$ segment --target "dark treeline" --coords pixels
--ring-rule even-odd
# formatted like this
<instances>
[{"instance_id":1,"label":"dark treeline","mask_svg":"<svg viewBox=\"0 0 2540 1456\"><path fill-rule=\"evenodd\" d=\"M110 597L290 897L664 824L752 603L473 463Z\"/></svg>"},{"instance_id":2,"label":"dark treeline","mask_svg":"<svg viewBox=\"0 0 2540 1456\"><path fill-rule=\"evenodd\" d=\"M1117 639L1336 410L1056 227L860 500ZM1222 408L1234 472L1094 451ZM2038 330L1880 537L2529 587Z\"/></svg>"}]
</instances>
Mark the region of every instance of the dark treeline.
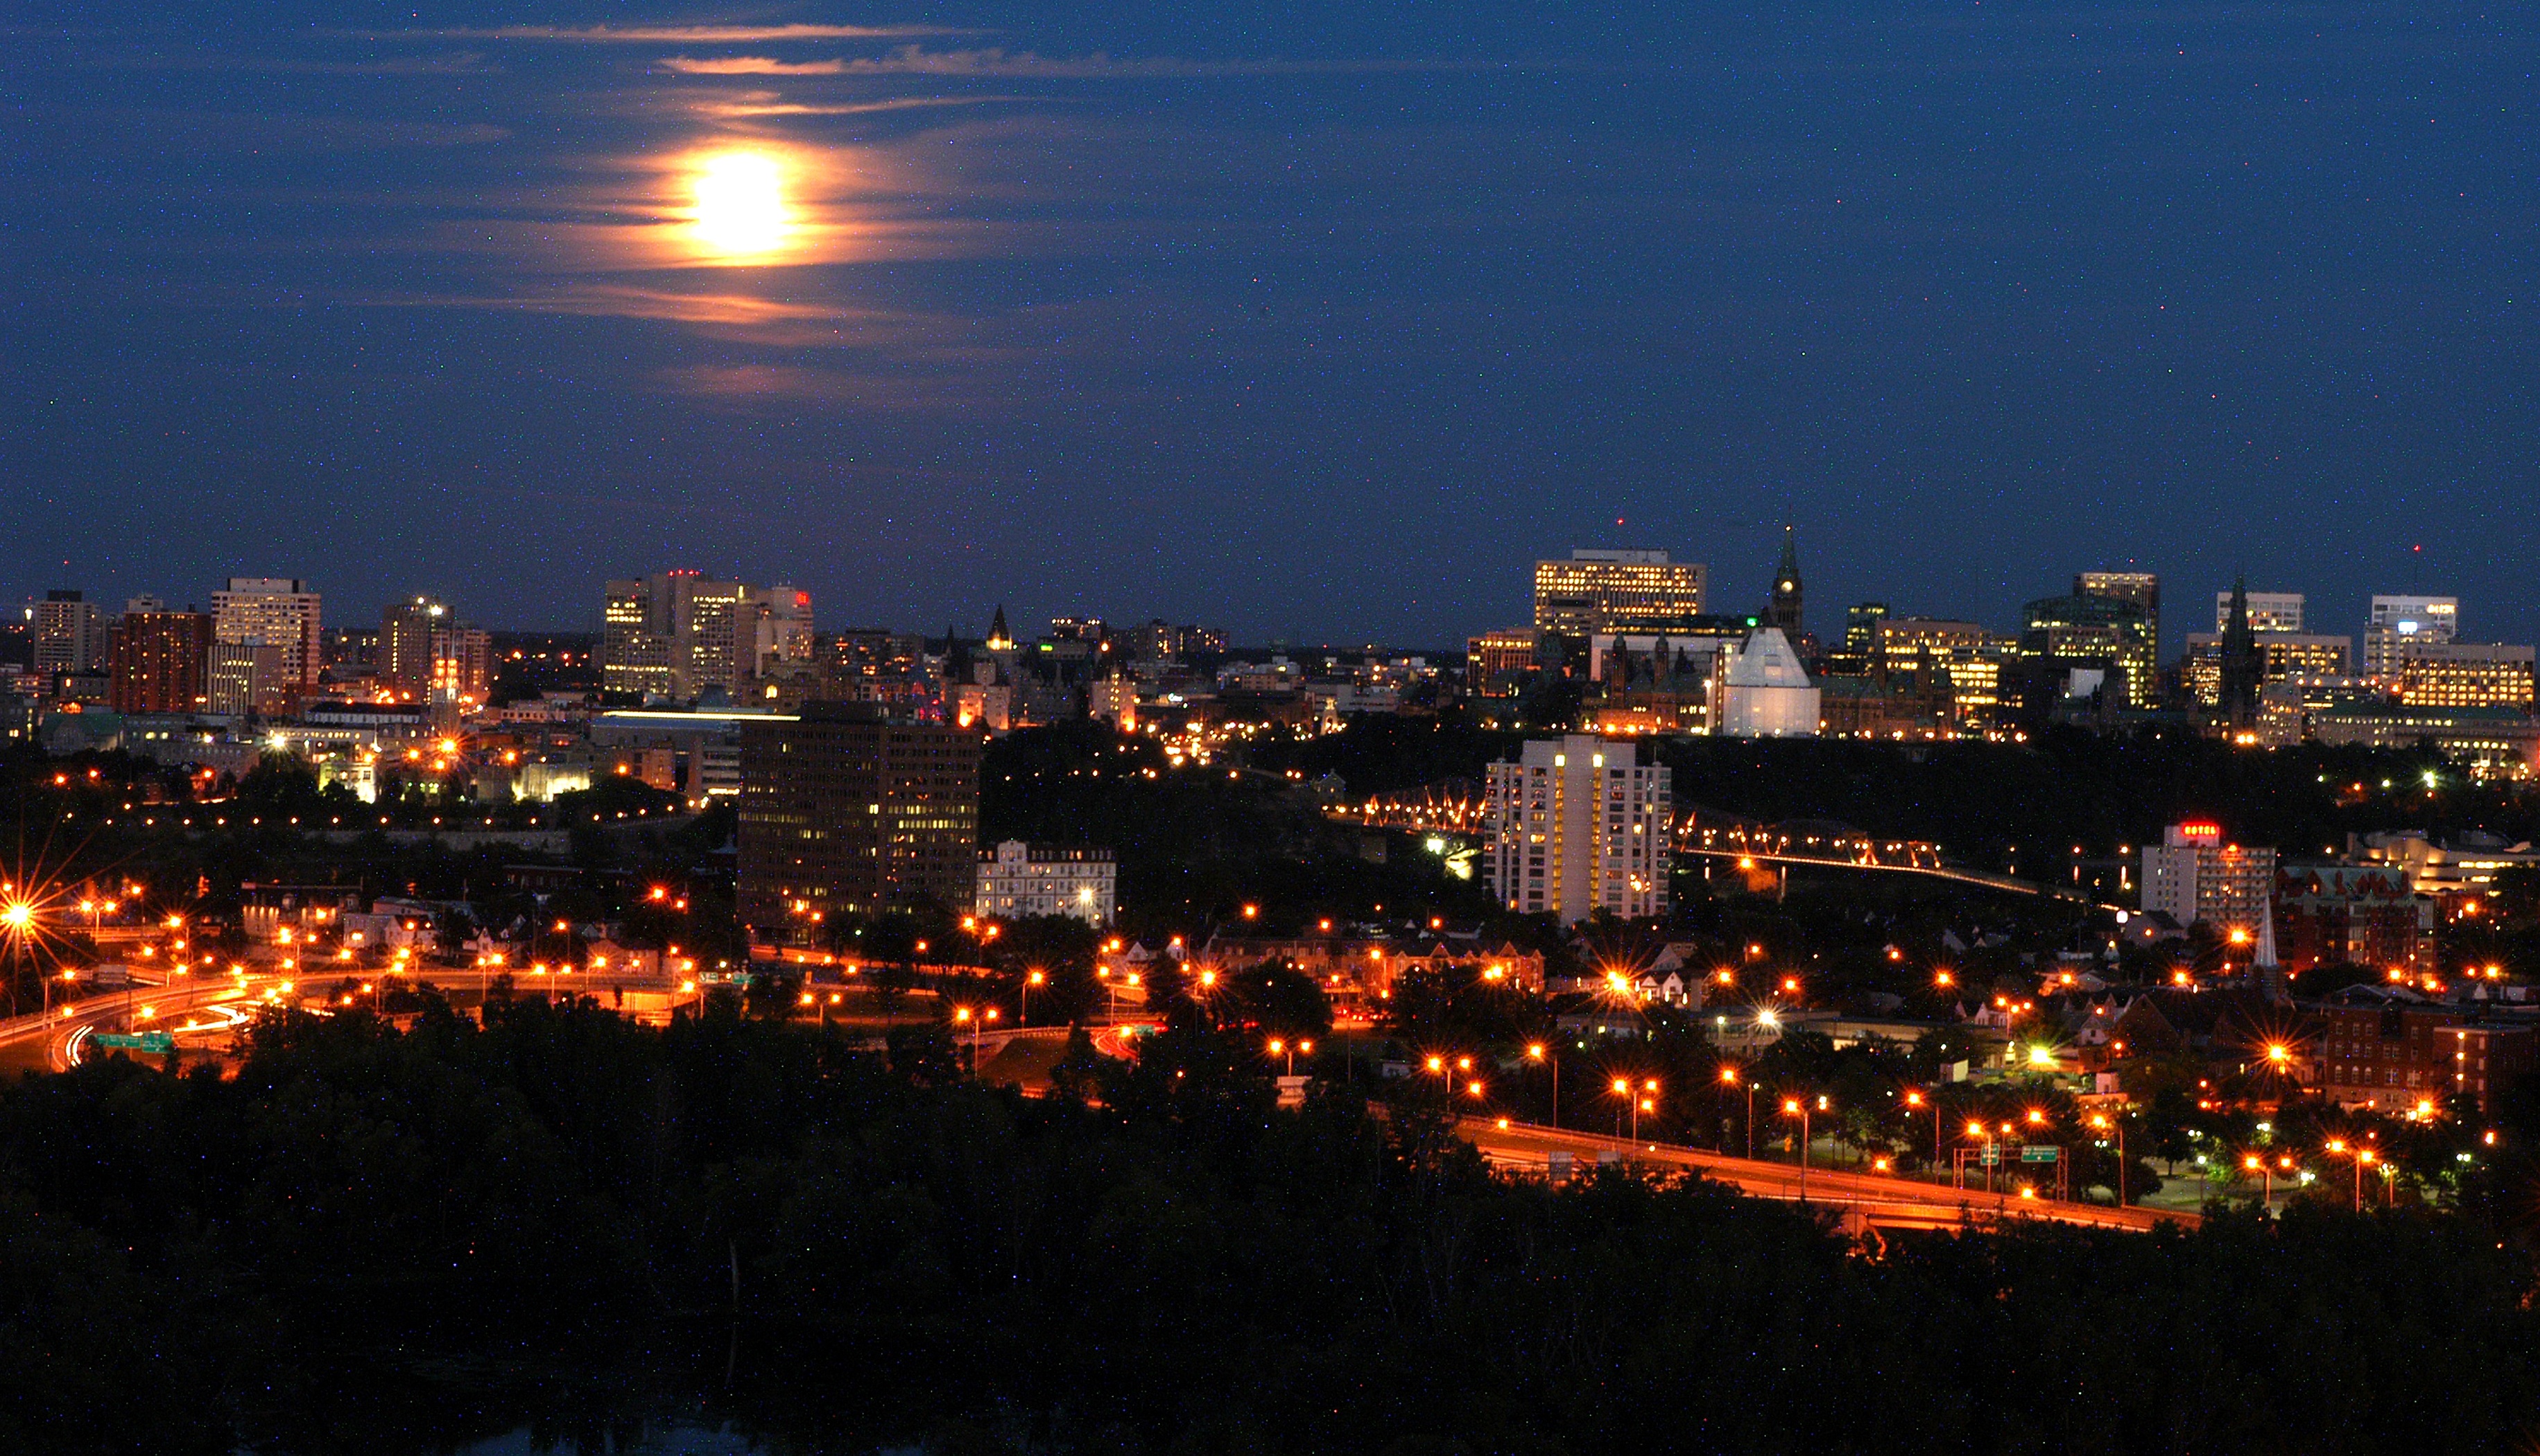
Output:
<instances>
[{"instance_id":1,"label":"dark treeline","mask_svg":"<svg viewBox=\"0 0 2540 1456\"><path fill-rule=\"evenodd\" d=\"M234 1079L106 1062L0 1093L0 1449L32 1452L419 1451L531 1419L572 1429L562 1375L620 1352L696 1351L686 1390L636 1382L798 1450L854 1450L914 1438L937 1450L2003 1452L2507 1450L2540 1428L2540 1351L2528 1265L2469 1219L2297 1212L2277 1227L2222 1216L2196 1234L2135 1237L2050 1230L1856 1245L1782 1208L1613 1175L1562 1192L1495 1179L1410 1100L1383 1122L1332 1086L1293 1115L1205 1028L1169 1031L1134 1068L1089 1061L1081 1038L1062 1082L1099 1098L1030 1100L954 1081L941 1047L905 1046L897 1069L817 1031L746 1020L726 1006L654 1032L592 1009L521 1003L478 1027L435 1008L402 1034L359 1015L266 1022ZM505 1383L533 1393L499 1408L483 1392Z\"/></svg>"}]
</instances>

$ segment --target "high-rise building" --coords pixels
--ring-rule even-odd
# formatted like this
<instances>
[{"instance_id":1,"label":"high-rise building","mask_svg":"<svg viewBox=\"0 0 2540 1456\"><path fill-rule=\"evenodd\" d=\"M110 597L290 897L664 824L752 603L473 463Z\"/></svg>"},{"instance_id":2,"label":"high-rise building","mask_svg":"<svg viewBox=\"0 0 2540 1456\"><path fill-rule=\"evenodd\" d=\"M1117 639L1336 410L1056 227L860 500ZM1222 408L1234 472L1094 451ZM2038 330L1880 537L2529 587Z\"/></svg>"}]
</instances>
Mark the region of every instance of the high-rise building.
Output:
<instances>
[{"instance_id":1,"label":"high-rise building","mask_svg":"<svg viewBox=\"0 0 2540 1456\"><path fill-rule=\"evenodd\" d=\"M2375 594L2370 598L2364 645L2364 672L2376 678L2387 676L2400 657L2418 648L2452 643L2458 636L2458 598L2413 594Z\"/></svg>"},{"instance_id":2,"label":"high-rise building","mask_svg":"<svg viewBox=\"0 0 2540 1456\"><path fill-rule=\"evenodd\" d=\"M2258 660L2261 687L2295 679L2320 680L2348 678L2353 672L2354 644L2350 637L2277 632L2252 634L2252 645ZM2222 637L2218 633L2190 633L2184 643L2184 679L2192 698L2203 707L2218 707L2222 703Z\"/></svg>"},{"instance_id":3,"label":"high-rise building","mask_svg":"<svg viewBox=\"0 0 2540 1456\"><path fill-rule=\"evenodd\" d=\"M219 639L216 617L214 642L210 650L206 675L206 706L210 713L226 716L272 715L285 713L299 684L284 648L258 640L232 642Z\"/></svg>"},{"instance_id":4,"label":"high-rise building","mask_svg":"<svg viewBox=\"0 0 2540 1456\"><path fill-rule=\"evenodd\" d=\"M2050 670L2074 668L2103 670L2116 707L2148 708L2156 700L2153 627L2137 597L2094 591L2027 602L2019 652L2033 666ZM2094 573L2083 577L2103 579L2121 574Z\"/></svg>"},{"instance_id":5,"label":"high-rise building","mask_svg":"<svg viewBox=\"0 0 2540 1456\"><path fill-rule=\"evenodd\" d=\"M2248 591L2245 595L2248 624L2251 632L2262 635L2274 633L2298 634L2304 632L2304 593ZM2219 635L2227 630L2233 590L2217 591L2215 635Z\"/></svg>"},{"instance_id":6,"label":"high-rise building","mask_svg":"<svg viewBox=\"0 0 2540 1456\"><path fill-rule=\"evenodd\" d=\"M931 902L952 910L969 904L974 896L981 735L950 726L892 720L879 704L807 703L799 718L749 719L741 730L737 903L743 924L781 939L801 938L815 923L809 917L866 913Z\"/></svg>"},{"instance_id":7,"label":"high-rise building","mask_svg":"<svg viewBox=\"0 0 2540 1456\"><path fill-rule=\"evenodd\" d=\"M320 595L296 579L230 578L226 589L213 593L216 642L234 645L260 644L277 650L275 689L286 693L304 690L317 684L322 665Z\"/></svg>"},{"instance_id":8,"label":"high-rise building","mask_svg":"<svg viewBox=\"0 0 2540 1456\"><path fill-rule=\"evenodd\" d=\"M1890 615L1887 603L1870 600L1847 608L1845 630L1841 649L1828 653L1824 668L1830 675L1865 676L1871 672L1877 656L1880 624Z\"/></svg>"},{"instance_id":9,"label":"high-rise building","mask_svg":"<svg viewBox=\"0 0 2540 1456\"><path fill-rule=\"evenodd\" d=\"M2253 948L2261 931L2271 925L2270 902L2277 880L2277 851L2272 848L2247 848L2224 842L2219 824L2192 821L2166 826L2162 845L2146 845L2142 851L2141 908L2146 912L2163 912L2183 928L2205 920L2232 942Z\"/></svg>"},{"instance_id":10,"label":"high-rise building","mask_svg":"<svg viewBox=\"0 0 2540 1456\"><path fill-rule=\"evenodd\" d=\"M419 595L407 600L390 603L384 610L379 642L379 677L405 701L422 702L430 698L434 682L434 634L451 620L447 605L430 597Z\"/></svg>"},{"instance_id":11,"label":"high-rise building","mask_svg":"<svg viewBox=\"0 0 2540 1456\"><path fill-rule=\"evenodd\" d=\"M809 597L790 589L754 589L737 582L710 581L696 571L675 571L641 579L613 580L606 584L601 650L602 689L679 700L694 699L714 689L738 697L746 679L760 674L761 620L768 624L769 641L794 643L797 624L804 630L803 651L808 661ZM777 591L803 596L799 609L788 599L780 612L772 598Z\"/></svg>"},{"instance_id":12,"label":"high-rise building","mask_svg":"<svg viewBox=\"0 0 2540 1456\"><path fill-rule=\"evenodd\" d=\"M1795 526L1786 522L1784 543L1764 616L1765 625L1778 629L1794 644L1799 643L1804 634L1803 615L1803 589L1797 556Z\"/></svg>"},{"instance_id":13,"label":"high-rise building","mask_svg":"<svg viewBox=\"0 0 2540 1456\"><path fill-rule=\"evenodd\" d=\"M206 708L213 622L209 615L191 611L126 611L111 629L108 656L111 676L110 705L120 714L186 714Z\"/></svg>"},{"instance_id":14,"label":"high-rise building","mask_svg":"<svg viewBox=\"0 0 2540 1456\"><path fill-rule=\"evenodd\" d=\"M2079 573L2075 579L2074 595L2100 597L2131 603L2142 612L2146 644L2157 661L2160 637L2160 597L2158 577L2154 573L2094 571Z\"/></svg>"},{"instance_id":15,"label":"high-rise building","mask_svg":"<svg viewBox=\"0 0 2540 1456\"><path fill-rule=\"evenodd\" d=\"M1537 630L1584 640L1599 634L1673 634L1704 613L1707 569L1701 564L1673 564L1663 550L1574 550L1568 561L1538 561L1534 574L1534 625Z\"/></svg>"},{"instance_id":16,"label":"high-rise building","mask_svg":"<svg viewBox=\"0 0 2540 1456\"><path fill-rule=\"evenodd\" d=\"M1632 742L1578 734L1524 743L1518 759L1489 765L1484 813L1490 828L1490 877L1496 895L1514 912L1553 914L1562 925L1578 922L1602 909L1629 920L1658 916L1666 909L1672 815L1669 769L1642 761Z\"/></svg>"},{"instance_id":17,"label":"high-rise building","mask_svg":"<svg viewBox=\"0 0 2540 1456\"><path fill-rule=\"evenodd\" d=\"M775 664L808 664L815 659L815 638L811 593L788 585L780 585L751 591L749 607L752 617L754 659L747 675L765 676Z\"/></svg>"},{"instance_id":18,"label":"high-rise building","mask_svg":"<svg viewBox=\"0 0 2540 1456\"><path fill-rule=\"evenodd\" d=\"M78 590L52 589L35 606L34 627L35 669L48 681L63 672L89 672L98 667L105 654L106 627L96 603L88 602Z\"/></svg>"},{"instance_id":19,"label":"high-rise building","mask_svg":"<svg viewBox=\"0 0 2540 1456\"><path fill-rule=\"evenodd\" d=\"M431 631L429 700L437 704L473 708L487 702L492 676L491 633L479 628L445 622Z\"/></svg>"}]
</instances>

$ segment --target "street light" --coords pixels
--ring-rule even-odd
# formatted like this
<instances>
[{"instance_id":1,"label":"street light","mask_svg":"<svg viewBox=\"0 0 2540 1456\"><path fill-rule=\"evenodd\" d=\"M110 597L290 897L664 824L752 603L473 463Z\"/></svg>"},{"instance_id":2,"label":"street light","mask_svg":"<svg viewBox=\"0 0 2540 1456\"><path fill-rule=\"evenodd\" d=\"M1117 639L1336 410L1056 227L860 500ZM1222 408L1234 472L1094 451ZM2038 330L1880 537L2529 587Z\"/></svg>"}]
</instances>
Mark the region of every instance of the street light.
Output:
<instances>
[{"instance_id":1,"label":"street light","mask_svg":"<svg viewBox=\"0 0 2540 1456\"><path fill-rule=\"evenodd\" d=\"M1045 972L1033 970L1024 975L1021 991L1021 1004L1019 1013L1019 1024L1028 1026L1028 995L1031 988L1045 984Z\"/></svg>"},{"instance_id":2,"label":"street light","mask_svg":"<svg viewBox=\"0 0 2540 1456\"><path fill-rule=\"evenodd\" d=\"M2103 1114L2092 1114L2090 1124L2094 1129L2104 1132L2113 1132L2117 1145L2118 1157L2117 1193L2119 1208L2127 1205L2127 1162L2121 1117L2113 1119Z\"/></svg>"},{"instance_id":3,"label":"street light","mask_svg":"<svg viewBox=\"0 0 2540 1456\"><path fill-rule=\"evenodd\" d=\"M1620 1101L1617 1106L1615 1135L1619 1140L1623 1133L1623 1102L1632 1101L1632 1086L1628 1077L1615 1077L1610 1084L1610 1090ZM1634 1115L1635 1139L1637 1111L1635 1108Z\"/></svg>"},{"instance_id":4,"label":"street light","mask_svg":"<svg viewBox=\"0 0 2540 1456\"><path fill-rule=\"evenodd\" d=\"M2329 1153L2349 1155L2353 1164L2354 1178L2354 1211L2360 1214L2362 1206L2361 1181L2364 1167L2378 1160L2373 1149L2359 1144L2350 1148L2344 1139L2332 1139L2324 1146Z\"/></svg>"},{"instance_id":5,"label":"street light","mask_svg":"<svg viewBox=\"0 0 2540 1456\"><path fill-rule=\"evenodd\" d=\"M1805 1098L1785 1098L1784 1115L1797 1115L1801 1121L1801 1138L1799 1145L1799 1202L1807 1202L1808 1145L1812 1140L1811 1125L1812 1108ZM1815 1100L1819 1107L1827 1100L1821 1096Z\"/></svg>"},{"instance_id":6,"label":"street light","mask_svg":"<svg viewBox=\"0 0 2540 1456\"><path fill-rule=\"evenodd\" d=\"M1934 1117L1934 1144L1933 1165L1936 1171L1942 1147L1941 1111L1936 1096L1927 1099L1922 1091L1909 1089L1904 1096L1908 1107L1920 1108L1929 1103Z\"/></svg>"},{"instance_id":7,"label":"street light","mask_svg":"<svg viewBox=\"0 0 2540 1456\"><path fill-rule=\"evenodd\" d=\"M1557 1131L1560 1105L1559 1082L1559 1059L1551 1055L1546 1044L1538 1042L1529 1044L1526 1055L1531 1060L1549 1065L1552 1081L1552 1095L1550 1125Z\"/></svg>"}]
</instances>

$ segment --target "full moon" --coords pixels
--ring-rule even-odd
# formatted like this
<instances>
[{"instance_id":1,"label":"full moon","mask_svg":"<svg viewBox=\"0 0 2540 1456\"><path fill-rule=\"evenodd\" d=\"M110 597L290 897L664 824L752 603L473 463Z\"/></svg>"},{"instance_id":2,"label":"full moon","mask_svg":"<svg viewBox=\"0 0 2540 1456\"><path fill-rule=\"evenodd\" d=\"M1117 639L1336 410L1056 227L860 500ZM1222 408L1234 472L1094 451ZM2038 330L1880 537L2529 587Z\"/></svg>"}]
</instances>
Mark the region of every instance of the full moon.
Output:
<instances>
[{"instance_id":1,"label":"full moon","mask_svg":"<svg viewBox=\"0 0 2540 1456\"><path fill-rule=\"evenodd\" d=\"M785 202L782 171L772 158L758 153L736 152L706 159L694 181L694 227L697 238L709 250L732 255L762 253L782 247L793 223Z\"/></svg>"}]
</instances>

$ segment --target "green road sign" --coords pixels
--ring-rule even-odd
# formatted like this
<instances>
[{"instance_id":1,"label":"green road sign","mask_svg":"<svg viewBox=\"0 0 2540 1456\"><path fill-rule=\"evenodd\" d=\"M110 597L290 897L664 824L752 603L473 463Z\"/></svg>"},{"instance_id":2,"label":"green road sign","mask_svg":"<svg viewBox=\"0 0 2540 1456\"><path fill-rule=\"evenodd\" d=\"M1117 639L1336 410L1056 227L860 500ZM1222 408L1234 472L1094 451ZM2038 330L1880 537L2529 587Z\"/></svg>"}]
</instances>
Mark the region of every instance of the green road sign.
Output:
<instances>
[{"instance_id":1,"label":"green road sign","mask_svg":"<svg viewBox=\"0 0 2540 1456\"><path fill-rule=\"evenodd\" d=\"M1996 1166L2001 1160L1999 1147L1989 1144L1982 1148L1981 1159L1981 1165L1988 1167Z\"/></svg>"},{"instance_id":2,"label":"green road sign","mask_svg":"<svg viewBox=\"0 0 2540 1456\"><path fill-rule=\"evenodd\" d=\"M2059 1161L2061 1148L2055 1145L2022 1145L2020 1159L2024 1163L2053 1163Z\"/></svg>"},{"instance_id":3,"label":"green road sign","mask_svg":"<svg viewBox=\"0 0 2540 1456\"><path fill-rule=\"evenodd\" d=\"M104 1050L124 1050L158 1054L172 1053L175 1049L174 1035L169 1032L157 1031L134 1034L97 1033L90 1038L94 1045Z\"/></svg>"}]
</instances>

